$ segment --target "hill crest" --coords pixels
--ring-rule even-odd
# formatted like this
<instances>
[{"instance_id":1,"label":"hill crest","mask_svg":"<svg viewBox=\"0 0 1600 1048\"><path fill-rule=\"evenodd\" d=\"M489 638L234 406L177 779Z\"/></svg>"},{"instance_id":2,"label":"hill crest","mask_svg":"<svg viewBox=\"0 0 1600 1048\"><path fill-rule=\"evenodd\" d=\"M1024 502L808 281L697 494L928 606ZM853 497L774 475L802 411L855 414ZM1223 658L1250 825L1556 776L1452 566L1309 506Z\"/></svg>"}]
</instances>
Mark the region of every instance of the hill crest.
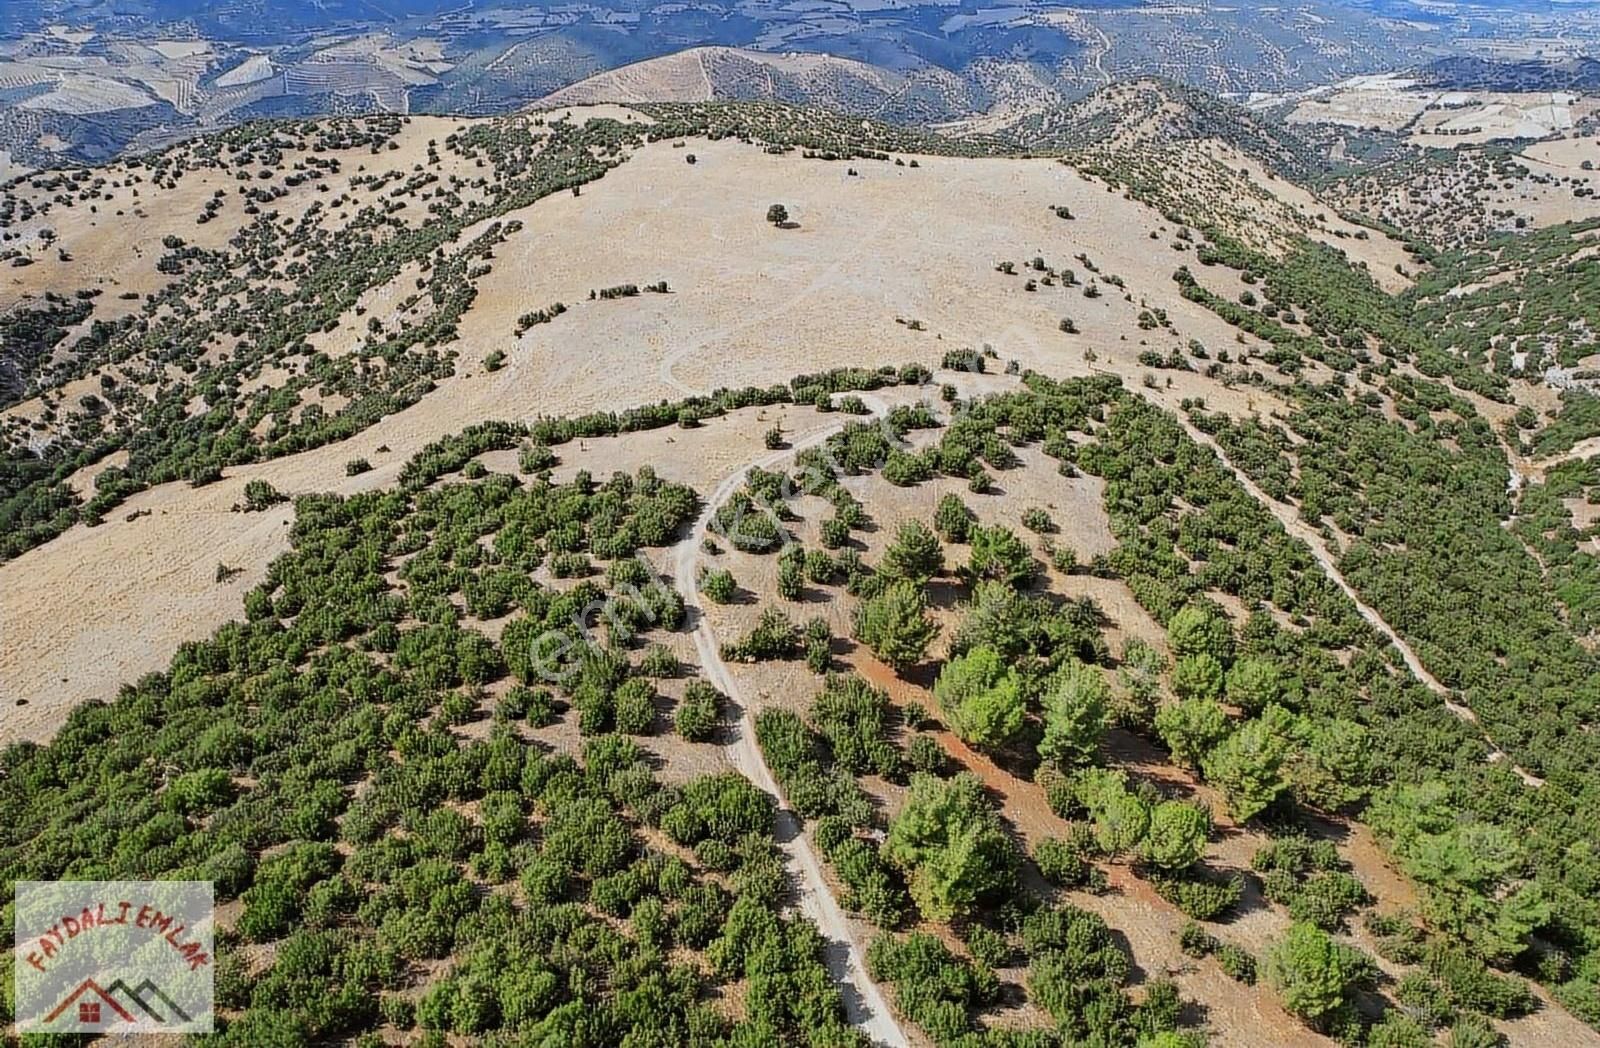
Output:
<instances>
[{"instance_id":1,"label":"hill crest","mask_svg":"<svg viewBox=\"0 0 1600 1048\"><path fill-rule=\"evenodd\" d=\"M956 74L926 63L898 70L831 55L795 52L777 53L722 46L695 47L602 72L544 96L534 104L536 108L575 104L768 100L811 105L900 122L926 123L953 119L986 107L986 93Z\"/></svg>"}]
</instances>

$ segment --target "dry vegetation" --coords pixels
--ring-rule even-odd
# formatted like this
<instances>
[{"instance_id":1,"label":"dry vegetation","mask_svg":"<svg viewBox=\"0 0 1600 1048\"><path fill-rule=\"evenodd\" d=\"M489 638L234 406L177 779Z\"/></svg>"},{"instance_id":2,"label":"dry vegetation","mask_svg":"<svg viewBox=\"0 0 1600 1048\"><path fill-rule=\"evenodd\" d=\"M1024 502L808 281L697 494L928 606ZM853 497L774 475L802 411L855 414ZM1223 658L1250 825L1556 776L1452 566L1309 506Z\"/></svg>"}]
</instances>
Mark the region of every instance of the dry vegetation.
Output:
<instances>
[{"instance_id":1,"label":"dry vegetation","mask_svg":"<svg viewBox=\"0 0 1600 1048\"><path fill-rule=\"evenodd\" d=\"M561 1038L587 1007L605 1015L605 1039L655 1023L676 1043L708 1043L737 1024L757 1043L851 1044L845 1020L921 1045L1031 1029L1113 1044L1412 1044L1483 1014L1516 1045L1583 1044L1600 1012L1594 857L1585 852L1597 709L1594 407L1582 398L1598 321L1586 225L1494 240L1478 212L1519 160L1485 155L1317 194L1284 175L1307 158L1233 111L1199 109L1142 87L1111 112L1074 115L1059 158L1004 156L1017 136L958 141L770 104L580 108L492 121L389 118L255 126L107 168L31 176L6 189L0 285L4 459L0 742L8 782L0 862L9 880L95 868L227 876L233 956L311 944L370 965L346 989L371 1001L283 1005L287 971L229 972L224 1003L235 1042L509 1028ZM606 655L541 699L528 631L566 627L564 600L645 589L651 611L604 629ZM553 952L540 909L554 905L615 951L563 955L561 991L529 1004L526 981L499 979L489 937L512 931ZM863 956L896 1015L870 1015L847 968L815 938L781 872L814 857L851 922L821 929ZM130 852L61 820L121 789L161 838ZM724 530L700 548L690 521L732 505L787 517L752 549ZM115 733L103 776L73 795L43 769ZM746 781L755 739L802 838L772 842L772 811ZM699 679L730 682L711 726L682 728ZM1410 193L1453 176L1477 195L1442 217ZM472 898L414 898L407 879L417 870L472 885ZM622 830L618 854L596 858L573 842L601 819ZM716 576L686 614L672 571L686 562ZM1317 992L1282 974L1316 954L1340 971ZM913 521L943 533L920 571L901 547ZM780 949L794 994L766 985L761 949ZM1578 155L1552 142L1525 156L1564 171ZM1073 139L1101 120L1115 149ZM617 990L662 994L645 1016ZM1390 236L1340 211L1403 226ZM957 535L952 499L974 512Z\"/></svg>"}]
</instances>

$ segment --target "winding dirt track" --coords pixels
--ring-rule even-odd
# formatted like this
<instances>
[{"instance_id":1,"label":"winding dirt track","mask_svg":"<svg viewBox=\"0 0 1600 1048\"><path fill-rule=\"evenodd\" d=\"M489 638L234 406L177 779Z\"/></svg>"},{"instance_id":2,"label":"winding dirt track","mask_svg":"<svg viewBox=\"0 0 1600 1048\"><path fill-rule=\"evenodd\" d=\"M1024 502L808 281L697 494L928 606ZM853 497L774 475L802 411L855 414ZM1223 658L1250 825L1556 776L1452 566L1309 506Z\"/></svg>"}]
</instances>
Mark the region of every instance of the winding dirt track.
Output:
<instances>
[{"instance_id":1,"label":"winding dirt track","mask_svg":"<svg viewBox=\"0 0 1600 1048\"><path fill-rule=\"evenodd\" d=\"M751 468L773 468L806 449L817 446L844 426L846 418L811 432L787 448L759 456L724 478L709 498L688 536L677 546L674 563L675 584L698 621L693 635L702 668L708 679L743 711L728 751L734 765L760 788L781 799L781 794L755 740L753 710L720 653L720 645L700 596L696 578L702 545L716 511L738 490ZM883 994L867 973L862 948L823 877L822 865L791 811L780 809L780 822L788 822L796 829L782 844L799 887L800 907L829 940L844 947L844 957L829 964L835 976L854 991L845 995L849 1018L879 1044L902 1048L909 1043ZM1480 722L1473 710L1453 700L1449 689L1427 670L1417 653L1345 579L1320 534L1297 516L1292 507L1274 501L1230 461L1214 439L1184 422L1192 438L1214 451L1251 496L1268 509L1291 536L1304 543L1327 575L1354 604L1364 619L1396 646L1409 670L1438 696L1450 713L1475 726ZM1485 735L1491 761L1508 763L1528 786L1542 786L1544 781L1509 762L1510 758ZM863 396L876 417L885 413L888 407L879 397Z\"/></svg>"},{"instance_id":2,"label":"winding dirt track","mask_svg":"<svg viewBox=\"0 0 1600 1048\"><path fill-rule=\"evenodd\" d=\"M755 459L724 479L711 495L687 538L676 549L675 584L698 623L693 634L701 666L708 679L743 711L728 751L736 768L760 788L781 800L782 796L756 742L753 709L720 654L720 645L700 597L696 575L701 547L716 510L737 491L751 468L771 468L801 451L817 445L842 428L847 418L810 434L785 449ZM884 996L867 973L863 952L825 881L820 861L801 830L801 821L785 808L780 808L779 823L790 823L795 831L782 844L798 882L800 907L828 939L846 948L843 962L829 963L835 977L849 984L854 992L845 994L846 1009L852 1023L863 1030L875 1043L893 1048L905 1048L909 1043ZM863 395L863 399L877 416L888 410L880 399Z\"/></svg>"}]
</instances>

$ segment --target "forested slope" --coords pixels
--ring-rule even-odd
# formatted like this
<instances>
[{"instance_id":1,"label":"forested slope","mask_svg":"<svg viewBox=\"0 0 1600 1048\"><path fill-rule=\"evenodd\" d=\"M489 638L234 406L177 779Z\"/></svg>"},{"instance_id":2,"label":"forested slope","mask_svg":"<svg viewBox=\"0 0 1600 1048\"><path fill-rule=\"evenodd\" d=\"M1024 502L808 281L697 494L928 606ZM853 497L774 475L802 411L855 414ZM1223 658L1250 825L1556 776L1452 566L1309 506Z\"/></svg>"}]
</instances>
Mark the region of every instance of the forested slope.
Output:
<instances>
[{"instance_id":1,"label":"forested slope","mask_svg":"<svg viewBox=\"0 0 1600 1048\"><path fill-rule=\"evenodd\" d=\"M1578 975L1562 994L1579 1012L1595 1018L1596 944L1592 856L1584 843L1592 833L1592 800L1600 789L1600 748L1594 726L1600 713L1600 663L1593 648L1594 556L1573 543L1580 538L1564 506L1551 507L1542 485L1518 489L1511 448L1467 396L1425 376L1436 375L1465 390L1512 402L1519 388L1483 354L1473 352L1410 301L1391 299L1331 259L1307 269L1254 262L1266 290L1264 312L1293 308L1326 333L1317 345L1336 374L1289 387L1291 407L1277 418L1232 419L1194 404L1195 422L1218 438L1232 462L1330 538L1345 577L1414 645L1427 667L1477 714L1486 731L1519 765L1549 781L1543 788L1486 788L1479 770L1457 767L1447 779L1451 789L1429 802L1502 825L1526 836L1517 859L1496 858L1535 872L1550 923L1543 933L1562 951L1547 963L1554 983ZM1249 324L1263 313L1219 300L1216 308ZM1404 861L1414 873L1433 867L1440 855L1418 851ZM1330 335L1350 354L1342 360L1328 355ZM1530 301L1528 311L1551 306Z\"/></svg>"},{"instance_id":2,"label":"forested slope","mask_svg":"<svg viewBox=\"0 0 1600 1048\"><path fill-rule=\"evenodd\" d=\"M770 103L657 105L599 115L420 125L381 119L249 126L104 173L68 171L12 186L2 206L32 240L9 248L18 286L94 244L42 236L172 187L196 210L120 294L98 286L21 295L0 326L0 555L18 559L160 482L213 485L227 469L341 441L433 395L463 365L496 374L508 356L459 332L534 200L581 204L663 155L679 177L748 156L825 171L848 193L862 174L944 175L937 206L966 208L965 164L1016 191L1024 224L994 222L997 260L943 255L937 317L839 295L841 262L806 258L825 222L769 203L738 217L764 236L756 261L709 244L729 311L686 319L678 286L596 286L590 308L630 318L619 339L679 388L672 365L694 349L760 354L757 328L838 304L854 368L576 417L481 418L356 495L295 498L291 550L243 593L242 619L184 646L166 668L75 710L53 740L0 754L2 884L35 877L205 877L226 903L219 1044L465 1037L568 1044L859 1044L833 955L798 915L775 835L807 834L901 1019L936 1045L1191 1045L1240 1035L1249 1008L1286 1043L1573 1042L1573 1017L1600 1028L1600 533L1594 230L1581 224L1440 252L1323 212L1258 168L1293 173L1312 160L1243 112L1140 94L1141 133L1121 155L1060 131L1078 166L1013 157L1019 139L957 138ZM782 797L769 797L726 764L739 711L698 675L688 628L714 632ZM893 259L852 224L849 246L889 280L942 232L928 219ZM542 292L495 322L543 334L585 308L547 301ZM667 468L751 462L757 438L770 458L728 479L721 502ZM761 311L740 280L798 284L796 302ZM693 617L660 566L668 546L701 591ZM1120 214L1117 272L1080 231ZM286 501L256 479L224 526ZM921 363L887 366L879 324L910 339ZM1419 682L1374 615L1414 652L1438 687ZM1363 261L1407 243L1403 274ZM788 424L835 420L795 450ZM1101 196L1129 208L1084 218ZM703 508L712 534L685 534Z\"/></svg>"}]
</instances>

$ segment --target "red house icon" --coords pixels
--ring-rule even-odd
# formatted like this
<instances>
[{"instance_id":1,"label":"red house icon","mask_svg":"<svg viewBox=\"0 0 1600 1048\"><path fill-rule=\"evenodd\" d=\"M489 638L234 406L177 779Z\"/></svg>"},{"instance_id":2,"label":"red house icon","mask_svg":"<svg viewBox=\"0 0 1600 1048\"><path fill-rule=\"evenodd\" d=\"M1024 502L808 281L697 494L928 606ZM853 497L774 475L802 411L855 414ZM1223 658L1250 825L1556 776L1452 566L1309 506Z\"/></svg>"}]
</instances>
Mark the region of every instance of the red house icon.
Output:
<instances>
[{"instance_id":1,"label":"red house icon","mask_svg":"<svg viewBox=\"0 0 1600 1048\"><path fill-rule=\"evenodd\" d=\"M100 1024L102 1004L108 1006L119 1018L132 1024L136 1019L92 979L85 979L43 1019L46 1024L53 1022L76 1002L78 1006L78 1022ZM86 993L92 994L91 999L79 1001Z\"/></svg>"}]
</instances>

